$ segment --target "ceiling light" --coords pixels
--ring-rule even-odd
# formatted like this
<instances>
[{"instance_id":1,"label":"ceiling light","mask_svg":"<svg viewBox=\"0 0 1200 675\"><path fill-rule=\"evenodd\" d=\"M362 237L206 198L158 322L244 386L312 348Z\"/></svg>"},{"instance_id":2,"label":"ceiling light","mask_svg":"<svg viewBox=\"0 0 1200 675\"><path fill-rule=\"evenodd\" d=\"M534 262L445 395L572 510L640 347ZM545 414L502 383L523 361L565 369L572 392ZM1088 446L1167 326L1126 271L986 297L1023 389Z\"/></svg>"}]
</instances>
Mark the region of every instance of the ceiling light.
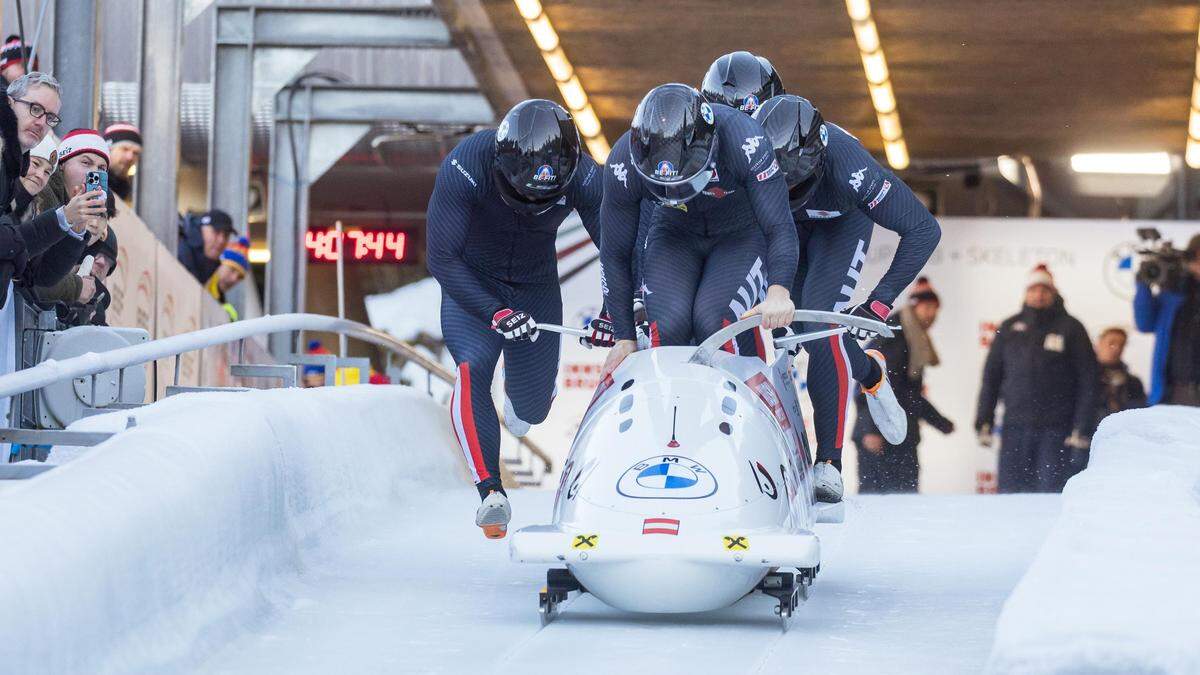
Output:
<instances>
[{"instance_id":1,"label":"ceiling light","mask_svg":"<svg viewBox=\"0 0 1200 675\"><path fill-rule=\"evenodd\" d=\"M906 143L902 138L894 141L884 141L885 153L889 164L894 168L898 170L902 170L908 167L910 161Z\"/></svg>"},{"instance_id":2,"label":"ceiling light","mask_svg":"<svg viewBox=\"0 0 1200 675\"><path fill-rule=\"evenodd\" d=\"M871 10L869 0L846 0L847 11L852 21L868 21L871 17Z\"/></svg>"},{"instance_id":3,"label":"ceiling light","mask_svg":"<svg viewBox=\"0 0 1200 675\"><path fill-rule=\"evenodd\" d=\"M559 38L550 20L539 0L514 0L517 10L525 22L567 106L572 112L577 128L585 140L590 152L596 160L602 162L606 160L610 147L602 132L601 124L571 63L561 46Z\"/></svg>"},{"instance_id":4,"label":"ceiling light","mask_svg":"<svg viewBox=\"0 0 1200 675\"><path fill-rule=\"evenodd\" d=\"M1078 173L1165 175L1171 173L1171 163L1169 154L1165 152L1150 152L1148 153L1084 153L1071 155L1071 165L1073 170Z\"/></svg>"}]
</instances>

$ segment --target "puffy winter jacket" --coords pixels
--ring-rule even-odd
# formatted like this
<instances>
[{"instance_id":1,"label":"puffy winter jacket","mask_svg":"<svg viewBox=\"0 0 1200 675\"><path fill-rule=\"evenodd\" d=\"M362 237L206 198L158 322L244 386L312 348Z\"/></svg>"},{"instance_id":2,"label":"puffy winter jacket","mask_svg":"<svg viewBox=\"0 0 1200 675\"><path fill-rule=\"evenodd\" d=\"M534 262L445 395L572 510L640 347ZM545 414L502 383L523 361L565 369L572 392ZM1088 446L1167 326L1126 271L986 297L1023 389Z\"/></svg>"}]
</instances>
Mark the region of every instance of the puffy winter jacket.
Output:
<instances>
[{"instance_id":1,"label":"puffy winter jacket","mask_svg":"<svg viewBox=\"0 0 1200 675\"><path fill-rule=\"evenodd\" d=\"M1004 405L1004 425L1034 429L1069 429L1086 433L1092 426L1096 403L1098 380L1098 364L1091 341L1083 325L1067 313L1059 297L1051 308L1037 310L1026 306L1020 313L1004 321L998 329L986 360L976 419L976 429L993 425L996 405L1002 400Z\"/></svg>"}]
</instances>

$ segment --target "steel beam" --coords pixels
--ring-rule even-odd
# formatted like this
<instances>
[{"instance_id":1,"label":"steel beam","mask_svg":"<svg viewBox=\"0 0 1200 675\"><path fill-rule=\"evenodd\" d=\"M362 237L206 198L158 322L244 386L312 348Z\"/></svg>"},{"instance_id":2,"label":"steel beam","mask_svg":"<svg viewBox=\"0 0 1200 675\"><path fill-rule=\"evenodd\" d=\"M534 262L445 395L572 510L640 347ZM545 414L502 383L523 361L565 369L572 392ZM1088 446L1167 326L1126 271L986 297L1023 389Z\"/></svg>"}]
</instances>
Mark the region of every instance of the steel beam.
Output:
<instances>
[{"instance_id":1,"label":"steel beam","mask_svg":"<svg viewBox=\"0 0 1200 675\"><path fill-rule=\"evenodd\" d=\"M97 65L96 37L97 25L95 0L56 0L54 4L54 46L53 73L62 85L61 100L62 133L77 128L94 128L95 116Z\"/></svg>"},{"instance_id":2,"label":"steel beam","mask_svg":"<svg viewBox=\"0 0 1200 675\"><path fill-rule=\"evenodd\" d=\"M370 122L389 120L418 123L455 125L490 124L495 120L495 115L485 96L476 89L423 87L405 88L325 85L312 88L312 97L296 95L292 101L290 118L286 91L276 95L275 120L280 122L308 120L312 122Z\"/></svg>"},{"instance_id":3,"label":"steel beam","mask_svg":"<svg viewBox=\"0 0 1200 675\"><path fill-rule=\"evenodd\" d=\"M142 7L142 20L140 66L141 78L139 124L144 138L143 151L136 180L136 211L167 249L172 252L176 251L178 234L176 199L180 149L180 98L183 7L181 3L144 0Z\"/></svg>"},{"instance_id":4,"label":"steel beam","mask_svg":"<svg viewBox=\"0 0 1200 675\"><path fill-rule=\"evenodd\" d=\"M371 125L380 121L439 124L486 124L494 121L494 111L484 96L476 90L453 88L393 88L342 86L312 87L296 92L283 91L277 94L275 104L275 130L272 136L270 195L268 214L268 243L271 255L267 268L267 313L274 314L304 311L306 254L302 239L307 230L309 187L370 129ZM291 335L278 334L270 337L271 352L281 358L294 351ZM300 176L295 176L296 165L300 168Z\"/></svg>"},{"instance_id":5,"label":"steel beam","mask_svg":"<svg viewBox=\"0 0 1200 675\"><path fill-rule=\"evenodd\" d=\"M301 54L315 54L316 49L328 46L390 48L413 47L448 47L449 32L431 7L391 6L349 7L333 5L325 7L293 7L245 5L219 5L214 13L213 104L213 128L209 148L209 206L228 211L236 223L244 224L247 216L247 195L251 148L251 106L254 99L255 72L272 70L268 53L259 64L255 51L306 50ZM289 68L296 68L295 54L285 59ZM282 85L281 81L260 84Z\"/></svg>"}]
</instances>

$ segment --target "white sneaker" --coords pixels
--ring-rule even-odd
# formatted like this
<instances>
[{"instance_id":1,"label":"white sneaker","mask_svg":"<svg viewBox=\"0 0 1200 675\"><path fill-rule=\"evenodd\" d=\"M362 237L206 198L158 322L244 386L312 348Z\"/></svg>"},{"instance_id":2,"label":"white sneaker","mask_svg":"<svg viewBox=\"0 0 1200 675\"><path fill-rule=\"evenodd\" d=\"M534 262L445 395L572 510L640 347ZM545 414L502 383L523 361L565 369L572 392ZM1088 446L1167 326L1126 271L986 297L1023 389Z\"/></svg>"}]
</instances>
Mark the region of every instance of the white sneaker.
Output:
<instances>
[{"instance_id":1,"label":"white sneaker","mask_svg":"<svg viewBox=\"0 0 1200 675\"><path fill-rule=\"evenodd\" d=\"M819 462L814 465L812 474L815 498L818 502L835 503L842 501L844 487L840 473L830 462Z\"/></svg>"},{"instance_id":2,"label":"white sneaker","mask_svg":"<svg viewBox=\"0 0 1200 675\"><path fill-rule=\"evenodd\" d=\"M883 355L878 350L866 350L866 355L878 362L882 375L880 380L872 389L862 388L873 421L886 441L893 445L899 445L905 440L908 430L908 420L905 412L899 403L888 379L886 361Z\"/></svg>"},{"instance_id":3,"label":"white sneaker","mask_svg":"<svg viewBox=\"0 0 1200 675\"><path fill-rule=\"evenodd\" d=\"M507 525L511 518L511 509L509 501L505 495L498 491L492 491L483 501L477 511L475 521L477 526L481 527L486 537L492 539L505 538L507 530Z\"/></svg>"},{"instance_id":4,"label":"white sneaker","mask_svg":"<svg viewBox=\"0 0 1200 675\"><path fill-rule=\"evenodd\" d=\"M510 399L506 393L504 405L504 419L505 427L516 437L524 437L529 431L532 425L520 419L517 415Z\"/></svg>"}]
</instances>

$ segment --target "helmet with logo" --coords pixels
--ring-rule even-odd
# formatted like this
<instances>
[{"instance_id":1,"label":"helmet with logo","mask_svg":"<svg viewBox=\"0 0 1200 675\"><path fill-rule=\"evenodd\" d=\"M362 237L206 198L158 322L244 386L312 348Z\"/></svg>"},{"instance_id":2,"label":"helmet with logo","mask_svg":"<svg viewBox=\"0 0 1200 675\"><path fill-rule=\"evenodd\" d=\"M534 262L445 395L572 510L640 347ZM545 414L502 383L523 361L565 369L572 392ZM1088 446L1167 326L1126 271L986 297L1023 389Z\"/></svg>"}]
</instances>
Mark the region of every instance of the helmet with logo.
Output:
<instances>
[{"instance_id":1,"label":"helmet with logo","mask_svg":"<svg viewBox=\"0 0 1200 675\"><path fill-rule=\"evenodd\" d=\"M764 129L773 146L778 163L788 185L790 201L799 206L808 200L824 173L824 161L828 139L828 131L819 111L806 99L793 95L782 95L769 99L755 112L754 117Z\"/></svg>"},{"instance_id":2,"label":"helmet with logo","mask_svg":"<svg viewBox=\"0 0 1200 675\"><path fill-rule=\"evenodd\" d=\"M751 115L766 99L786 93L784 87L775 69L765 57L756 56L746 51L737 51L722 56L714 61L704 77L701 89L707 101L728 105Z\"/></svg>"},{"instance_id":3,"label":"helmet with logo","mask_svg":"<svg viewBox=\"0 0 1200 675\"><path fill-rule=\"evenodd\" d=\"M636 109L631 127L630 152L632 166L644 180L647 188L660 202L676 205L686 202L702 192L715 174L716 139L714 114L711 106L694 88L687 85L674 83L659 86L649 92Z\"/></svg>"},{"instance_id":4,"label":"helmet with logo","mask_svg":"<svg viewBox=\"0 0 1200 675\"><path fill-rule=\"evenodd\" d=\"M556 103L542 99L531 99L518 104L507 113L497 128L493 166L494 182L502 200L511 208L519 212L536 215L547 211L562 197L569 187L579 163L580 143L578 132L569 113Z\"/></svg>"}]
</instances>

